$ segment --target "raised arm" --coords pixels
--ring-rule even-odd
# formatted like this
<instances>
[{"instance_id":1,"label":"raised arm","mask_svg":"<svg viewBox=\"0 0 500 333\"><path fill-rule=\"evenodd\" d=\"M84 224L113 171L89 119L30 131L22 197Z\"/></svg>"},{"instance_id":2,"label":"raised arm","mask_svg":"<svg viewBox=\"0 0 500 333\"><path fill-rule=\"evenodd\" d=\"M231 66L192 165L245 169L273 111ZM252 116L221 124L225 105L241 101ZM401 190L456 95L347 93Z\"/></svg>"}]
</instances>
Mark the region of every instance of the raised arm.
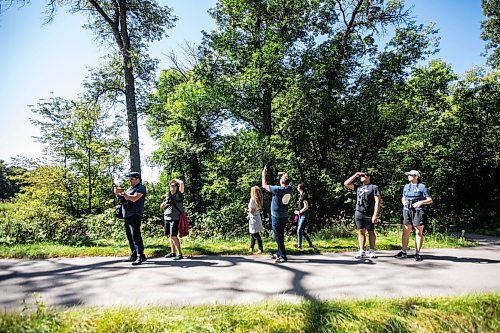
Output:
<instances>
[{"instance_id":1,"label":"raised arm","mask_svg":"<svg viewBox=\"0 0 500 333\"><path fill-rule=\"evenodd\" d=\"M262 187L269 192L270 190L270 188L267 182L266 175L267 177L267 167L265 166L262 171Z\"/></svg>"},{"instance_id":2,"label":"raised arm","mask_svg":"<svg viewBox=\"0 0 500 333\"><path fill-rule=\"evenodd\" d=\"M357 172L349 178L344 182L344 186L351 190L354 190L354 186L353 183L355 179L362 175L362 173L361 172Z\"/></svg>"},{"instance_id":3,"label":"raised arm","mask_svg":"<svg viewBox=\"0 0 500 333\"><path fill-rule=\"evenodd\" d=\"M184 193L185 187L185 185L183 181L179 179L175 179L175 180L179 185L179 191L182 193Z\"/></svg>"}]
</instances>

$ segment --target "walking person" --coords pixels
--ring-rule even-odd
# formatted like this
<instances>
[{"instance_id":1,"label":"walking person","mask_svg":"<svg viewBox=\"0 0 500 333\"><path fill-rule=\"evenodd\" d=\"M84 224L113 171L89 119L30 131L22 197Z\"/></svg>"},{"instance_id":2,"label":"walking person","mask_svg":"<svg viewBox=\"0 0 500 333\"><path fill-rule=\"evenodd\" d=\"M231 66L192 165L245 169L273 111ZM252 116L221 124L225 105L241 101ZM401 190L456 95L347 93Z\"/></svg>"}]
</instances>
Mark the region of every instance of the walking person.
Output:
<instances>
[{"instance_id":1,"label":"walking person","mask_svg":"<svg viewBox=\"0 0 500 333\"><path fill-rule=\"evenodd\" d=\"M284 242L285 238L284 233L286 224L288 220L288 205L291 198L292 189L290 185L291 179L287 173L282 173L280 180L280 186L267 185L267 167L264 167L262 171L262 187L272 194L271 209L271 222L275 240L278 248L276 254L272 255L276 263L283 263L287 261L287 255Z\"/></svg>"},{"instance_id":2,"label":"walking person","mask_svg":"<svg viewBox=\"0 0 500 333\"><path fill-rule=\"evenodd\" d=\"M129 178L130 186L126 191L118 187L114 187L114 193L120 201L125 203L122 205L124 220L124 225L131 252L131 254L127 261L132 261L132 265L139 265L147 259L144 253L144 246L141 231L141 223L144 212L144 205L147 192L145 187L142 183L140 172L131 172L126 175Z\"/></svg>"},{"instance_id":3,"label":"walking person","mask_svg":"<svg viewBox=\"0 0 500 333\"><path fill-rule=\"evenodd\" d=\"M164 224L165 236L170 236L170 240L171 252L164 257L167 258L173 258L173 260L179 260L183 259L182 250L178 236L179 234L179 225L180 215L184 212L183 203L183 195L185 187L184 182L179 179L174 179L169 182L169 188L165 200L161 203L160 208L164 210Z\"/></svg>"},{"instance_id":4,"label":"walking person","mask_svg":"<svg viewBox=\"0 0 500 333\"><path fill-rule=\"evenodd\" d=\"M304 237L308 243L310 248L314 247L313 246L312 242L309 236L306 231L306 228L309 221L309 197L304 184L300 183L297 187L299 193L298 206L294 214L298 215L297 238L297 248L302 250L302 238Z\"/></svg>"},{"instance_id":5,"label":"walking person","mask_svg":"<svg viewBox=\"0 0 500 333\"><path fill-rule=\"evenodd\" d=\"M423 236L424 226L427 221L426 206L433 203L433 201L424 183L420 183L420 173L416 170L412 170L404 174L408 176L409 183L404 186L403 191L403 195L401 200L403 205L403 222L402 245L402 250L394 256L397 258L406 258L409 238L413 228L415 228L415 261L423 261L420 253L423 243L424 238Z\"/></svg>"},{"instance_id":6,"label":"walking person","mask_svg":"<svg viewBox=\"0 0 500 333\"><path fill-rule=\"evenodd\" d=\"M377 185L371 184L373 174L369 172L357 172L344 182L345 187L356 192L356 200L355 221L358 231L358 240L359 250L355 256L356 259L364 258L365 256L366 231L368 231L369 241L369 249L368 256L371 258L376 258L375 247L376 240L375 225L377 222L380 209L381 197L379 189ZM358 177L360 181L360 184L354 184L354 182Z\"/></svg>"},{"instance_id":7,"label":"walking person","mask_svg":"<svg viewBox=\"0 0 500 333\"><path fill-rule=\"evenodd\" d=\"M251 238L249 253L253 253L256 241L257 242L258 248L257 254L263 253L263 243L260 234L263 230L262 221L260 211L263 205L263 198L261 189L257 186L253 186L251 189L251 197L247 207L245 210L247 214L248 221L249 231Z\"/></svg>"}]
</instances>

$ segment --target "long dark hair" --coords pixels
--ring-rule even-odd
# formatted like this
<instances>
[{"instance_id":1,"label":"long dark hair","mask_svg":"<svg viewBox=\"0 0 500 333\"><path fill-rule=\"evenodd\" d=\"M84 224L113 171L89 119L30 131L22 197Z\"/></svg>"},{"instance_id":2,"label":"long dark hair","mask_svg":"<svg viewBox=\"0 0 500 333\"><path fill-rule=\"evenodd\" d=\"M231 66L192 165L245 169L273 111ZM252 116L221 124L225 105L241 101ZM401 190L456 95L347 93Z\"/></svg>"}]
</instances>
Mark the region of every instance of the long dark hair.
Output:
<instances>
[{"instance_id":1,"label":"long dark hair","mask_svg":"<svg viewBox=\"0 0 500 333\"><path fill-rule=\"evenodd\" d=\"M302 199L307 193L305 185L306 184L300 183L297 185L300 191L301 189L302 193L299 196L298 201L299 205Z\"/></svg>"}]
</instances>

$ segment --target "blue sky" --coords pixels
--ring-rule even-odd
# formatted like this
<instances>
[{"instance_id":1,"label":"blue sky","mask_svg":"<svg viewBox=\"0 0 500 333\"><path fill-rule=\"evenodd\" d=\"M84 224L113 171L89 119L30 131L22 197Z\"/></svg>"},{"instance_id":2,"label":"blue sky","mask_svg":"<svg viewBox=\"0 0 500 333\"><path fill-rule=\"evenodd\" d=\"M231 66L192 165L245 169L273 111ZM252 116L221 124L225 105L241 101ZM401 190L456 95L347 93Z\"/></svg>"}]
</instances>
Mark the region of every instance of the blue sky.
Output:
<instances>
[{"instance_id":1,"label":"blue sky","mask_svg":"<svg viewBox=\"0 0 500 333\"><path fill-rule=\"evenodd\" d=\"M92 32L81 27L85 24L85 17L67 14L64 9L59 11L53 23L43 26L43 4L47 1L39 0L20 9L12 8L0 16L0 42L2 46L0 54L0 114L2 118L2 129L0 133L0 159L9 162L11 157L22 155L30 157L41 157L43 147L33 141L32 136L40 134L28 119L33 116L28 105L34 105L41 99L51 97L50 93L67 99L76 98L83 90L82 82L88 72L88 67L97 67L106 50L101 50L94 40ZM433 57L442 59L451 65L455 73L462 74L473 66L484 64L485 59L480 55L484 50L484 43L480 38L480 22L484 20L480 0L406 0L408 6L413 5L413 13L419 23L435 22L440 34L440 52ZM208 9L215 6L216 0L159 0L172 7L178 19L175 27L168 32L169 37L151 46L151 56L161 60L160 69L169 66L165 54L171 50L179 51L179 46L185 42L197 43L201 41L201 30L209 31L214 28L214 22L207 13ZM153 144L144 128L140 134L142 156L148 155L153 148Z\"/></svg>"}]
</instances>

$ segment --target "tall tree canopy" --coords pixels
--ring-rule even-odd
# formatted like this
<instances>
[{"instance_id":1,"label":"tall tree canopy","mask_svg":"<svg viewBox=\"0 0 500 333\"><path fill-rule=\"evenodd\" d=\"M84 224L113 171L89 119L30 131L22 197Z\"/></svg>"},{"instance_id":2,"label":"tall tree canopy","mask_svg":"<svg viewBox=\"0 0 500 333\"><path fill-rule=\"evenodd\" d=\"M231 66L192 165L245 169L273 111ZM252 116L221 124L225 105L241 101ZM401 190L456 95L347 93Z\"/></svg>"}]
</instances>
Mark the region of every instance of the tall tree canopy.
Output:
<instances>
[{"instance_id":1,"label":"tall tree canopy","mask_svg":"<svg viewBox=\"0 0 500 333\"><path fill-rule=\"evenodd\" d=\"M124 99L126 109L128 133L130 165L131 170L141 172L141 163L138 130L138 112L137 101L146 97L138 92L138 86L152 82L156 67L156 62L150 59L147 52L150 43L166 36L166 30L172 27L176 19L172 14L171 8L164 6L153 0L49 0L46 5L46 21L51 22L59 7L67 7L72 14L82 13L88 17L88 24L84 26L93 31L100 41L113 47L116 51L116 59L119 59L119 66L111 73L120 76L119 81L114 80L112 85L102 83L96 93L100 95L109 91L119 92ZM2 10L14 3L22 4L31 2L28 0L3 0Z\"/></svg>"}]
</instances>

